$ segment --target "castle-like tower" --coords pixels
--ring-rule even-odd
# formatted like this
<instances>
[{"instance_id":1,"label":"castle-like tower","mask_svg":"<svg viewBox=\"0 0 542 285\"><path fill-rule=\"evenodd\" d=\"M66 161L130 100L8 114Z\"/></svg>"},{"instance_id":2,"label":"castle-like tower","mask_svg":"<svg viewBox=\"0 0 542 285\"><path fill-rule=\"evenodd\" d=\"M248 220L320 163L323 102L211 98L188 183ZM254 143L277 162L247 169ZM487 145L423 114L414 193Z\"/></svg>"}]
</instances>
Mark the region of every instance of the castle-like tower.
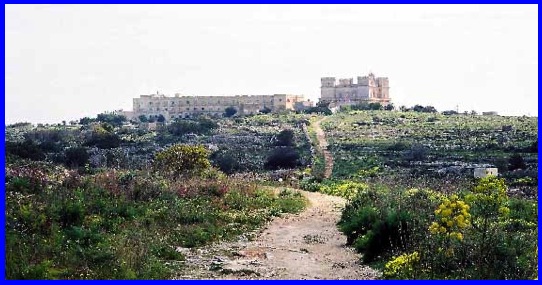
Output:
<instances>
[{"instance_id":1,"label":"castle-like tower","mask_svg":"<svg viewBox=\"0 0 542 285\"><path fill-rule=\"evenodd\" d=\"M335 77L321 77L321 101L332 103L337 106L358 104L364 102L370 103L377 102L386 105L390 103L389 92L389 81L387 77L375 77L373 73L369 73L368 76L358 76L356 85L353 81L353 78L339 79L337 83Z\"/></svg>"}]
</instances>

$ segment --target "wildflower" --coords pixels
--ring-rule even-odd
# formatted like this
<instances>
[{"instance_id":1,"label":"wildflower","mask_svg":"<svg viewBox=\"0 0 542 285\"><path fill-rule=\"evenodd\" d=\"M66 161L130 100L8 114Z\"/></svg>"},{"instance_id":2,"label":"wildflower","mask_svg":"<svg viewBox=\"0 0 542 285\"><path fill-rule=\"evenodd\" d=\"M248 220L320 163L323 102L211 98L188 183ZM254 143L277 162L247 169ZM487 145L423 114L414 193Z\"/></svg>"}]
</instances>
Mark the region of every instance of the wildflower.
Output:
<instances>
[{"instance_id":1,"label":"wildflower","mask_svg":"<svg viewBox=\"0 0 542 285\"><path fill-rule=\"evenodd\" d=\"M429 228L429 230L432 234L436 234L438 231L439 227L438 223L434 222L433 222Z\"/></svg>"},{"instance_id":2,"label":"wildflower","mask_svg":"<svg viewBox=\"0 0 542 285\"><path fill-rule=\"evenodd\" d=\"M450 237L454 238L460 241L464 240L463 239L463 234L459 232L452 232L451 234L450 232Z\"/></svg>"},{"instance_id":3,"label":"wildflower","mask_svg":"<svg viewBox=\"0 0 542 285\"><path fill-rule=\"evenodd\" d=\"M503 215L501 216L506 216L510 213L510 209L507 207L500 207L498 211L499 211L499 214Z\"/></svg>"},{"instance_id":4,"label":"wildflower","mask_svg":"<svg viewBox=\"0 0 542 285\"><path fill-rule=\"evenodd\" d=\"M420 255L418 252L414 252L410 254L403 254L398 256L386 263L385 268L383 273L386 278L393 279L404 279L410 277L414 272L414 267L420 260Z\"/></svg>"},{"instance_id":5,"label":"wildflower","mask_svg":"<svg viewBox=\"0 0 542 285\"><path fill-rule=\"evenodd\" d=\"M435 211L436 221L432 223L428 229L430 233L435 235L440 234L444 234L448 237L456 239L460 241L463 240L463 235L460 230L470 226L470 215L468 212L469 206L463 201L461 201L457 195L453 195L448 199L444 200Z\"/></svg>"}]
</instances>

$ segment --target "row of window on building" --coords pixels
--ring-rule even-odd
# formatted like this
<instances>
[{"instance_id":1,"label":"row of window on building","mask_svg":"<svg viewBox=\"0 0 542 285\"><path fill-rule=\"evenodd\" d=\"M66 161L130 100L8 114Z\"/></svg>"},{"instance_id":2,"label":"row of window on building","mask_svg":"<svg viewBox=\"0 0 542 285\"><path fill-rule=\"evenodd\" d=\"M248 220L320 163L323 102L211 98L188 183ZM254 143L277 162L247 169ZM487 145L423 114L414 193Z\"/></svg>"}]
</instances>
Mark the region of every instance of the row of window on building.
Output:
<instances>
[{"instance_id":1,"label":"row of window on building","mask_svg":"<svg viewBox=\"0 0 542 285\"><path fill-rule=\"evenodd\" d=\"M238 100L233 101L227 100L226 100L221 103L219 99L215 102L209 101L204 101L199 100L195 102L189 101L190 100L184 101L150 101L149 100L148 105L168 106L168 105L172 106L179 105L185 105L184 102L186 102L186 105L196 104L197 105L219 105L221 104L226 105L230 104L234 105L247 104L259 104L268 102L272 104L275 101L272 99L270 100L264 100L248 101L244 101L242 102ZM282 99L278 99L279 102L282 102ZM285 101L290 102L290 98Z\"/></svg>"},{"instance_id":2,"label":"row of window on building","mask_svg":"<svg viewBox=\"0 0 542 285\"><path fill-rule=\"evenodd\" d=\"M244 101L242 102L238 100L234 101L229 101L227 100L222 102L219 100L216 102L206 101L202 101L192 102L187 100L186 105L196 104L199 105L218 105L222 104L226 105L231 104L237 105L242 104L256 104L265 103L266 101L272 104L275 101L271 100L268 101L263 99L261 103L260 100L252 101ZM183 101L157 101L155 102L151 101L147 103L149 104L147 105L159 105L166 106L185 105ZM278 99L279 102L282 102L282 99ZM290 99L287 99L287 102L290 102Z\"/></svg>"},{"instance_id":3,"label":"row of window on building","mask_svg":"<svg viewBox=\"0 0 542 285\"><path fill-rule=\"evenodd\" d=\"M158 108L138 109L139 112L155 111L178 112L182 112L181 108L173 109L175 108L167 109L169 108L164 108L156 107ZM220 107L212 108L214 107L208 108L207 109L204 107L193 107L193 111L224 111L225 109L225 107ZM185 111L190 111L191 109L190 107L186 107Z\"/></svg>"}]
</instances>

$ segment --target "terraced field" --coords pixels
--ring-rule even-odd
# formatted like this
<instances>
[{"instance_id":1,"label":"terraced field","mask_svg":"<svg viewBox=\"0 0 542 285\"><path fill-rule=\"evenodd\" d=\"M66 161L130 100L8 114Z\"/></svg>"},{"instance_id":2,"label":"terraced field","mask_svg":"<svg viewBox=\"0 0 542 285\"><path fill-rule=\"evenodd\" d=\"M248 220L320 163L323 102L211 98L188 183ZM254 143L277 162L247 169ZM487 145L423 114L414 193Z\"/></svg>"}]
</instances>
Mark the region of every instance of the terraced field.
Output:
<instances>
[{"instance_id":1,"label":"terraced field","mask_svg":"<svg viewBox=\"0 0 542 285\"><path fill-rule=\"evenodd\" d=\"M532 186L536 185L538 164L537 155L537 139L538 135L537 118L529 117L480 116L462 115L445 116L440 114L409 112L363 111L354 111L347 113L338 113L322 123L335 163L332 176L339 179L348 178L361 178L402 174L409 178L435 178L439 180L446 178L454 179L472 175L473 167L497 167L502 175L512 182L523 177L530 177L533 181ZM511 169L509 161L512 156L521 156L525 165L517 169Z\"/></svg>"}]
</instances>

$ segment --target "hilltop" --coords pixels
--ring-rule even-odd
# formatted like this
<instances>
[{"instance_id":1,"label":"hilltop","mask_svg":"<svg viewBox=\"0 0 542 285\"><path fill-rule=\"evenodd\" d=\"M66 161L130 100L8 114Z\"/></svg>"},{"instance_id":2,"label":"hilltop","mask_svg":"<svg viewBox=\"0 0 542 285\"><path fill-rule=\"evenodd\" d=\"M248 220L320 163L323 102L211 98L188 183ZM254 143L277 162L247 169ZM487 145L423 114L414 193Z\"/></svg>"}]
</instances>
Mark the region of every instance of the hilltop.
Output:
<instances>
[{"instance_id":1,"label":"hilltop","mask_svg":"<svg viewBox=\"0 0 542 285\"><path fill-rule=\"evenodd\" d=\"M531 278L537 224L537 195L538 139L537 118L470 115L407 111L358 110L338 112L334 115L281 113L213 119L202 117L165 123L130 122L116 114L104 114L62 125L46 126L21 123L6 127L6 200L7 278L89 279L96 278L145 278L158 279L184 276L188 260L198 259L197 248L221 248L221 241L236 242L245 238L261 240L263 234L275 235L273 223L267 231L258 230L279 216L296 228L294 221L302 216L307 224L316 223L317 214L308 215L313 206L307 206L312 196L295 188L343 197L339 212L326 210L346 240L360 255L353 254L383 273L384 278L432 278L424 275L410 275L400 266L389 272L400 254L408 255L426 248L419 237L425 237L437 208L446 201L460 201L472 206L470 224L477 225L477 203L468 196L484 185L494 185L499 192L499 211L509 211L497 221L488 221L497 240L485 240L471 227L454 232L454 236L466 236L464 242L453 245L471 255L446 256L445 262L454 262L455 258L479 258L471 248L483 240L492 258L504 258L508 269L496 268L478 261L471 263L488 270L481 273L461 262L461 277L442 270L433 276L456 278ZM500 180L480 180L473 177L473 168L498 168ZM213 273L213 278L259 278L252 273L244 277L226 270ZM374 244L375 241L390 238L411 241L407 244ZM422 255L413 266L422 270L428 260ZM350 279L359 268L347 261L351 269L344 272ZM305 272L305 278L334 278ZM305 233L300 230L297 239L309 234L318 237L321 233ZM358 278L377 277L381 274L373 272ZM312 111L328 113L322 105ZM508 252L492 249L502 247L504 242ZM273 262L264 258L263 263L272 266ZM334 256L329 260L340 260L342 256ZM509 269L520 268L524 269L510 273ZM382 231L382 225L392 232Z\"/></svg>"}]
</instances>

